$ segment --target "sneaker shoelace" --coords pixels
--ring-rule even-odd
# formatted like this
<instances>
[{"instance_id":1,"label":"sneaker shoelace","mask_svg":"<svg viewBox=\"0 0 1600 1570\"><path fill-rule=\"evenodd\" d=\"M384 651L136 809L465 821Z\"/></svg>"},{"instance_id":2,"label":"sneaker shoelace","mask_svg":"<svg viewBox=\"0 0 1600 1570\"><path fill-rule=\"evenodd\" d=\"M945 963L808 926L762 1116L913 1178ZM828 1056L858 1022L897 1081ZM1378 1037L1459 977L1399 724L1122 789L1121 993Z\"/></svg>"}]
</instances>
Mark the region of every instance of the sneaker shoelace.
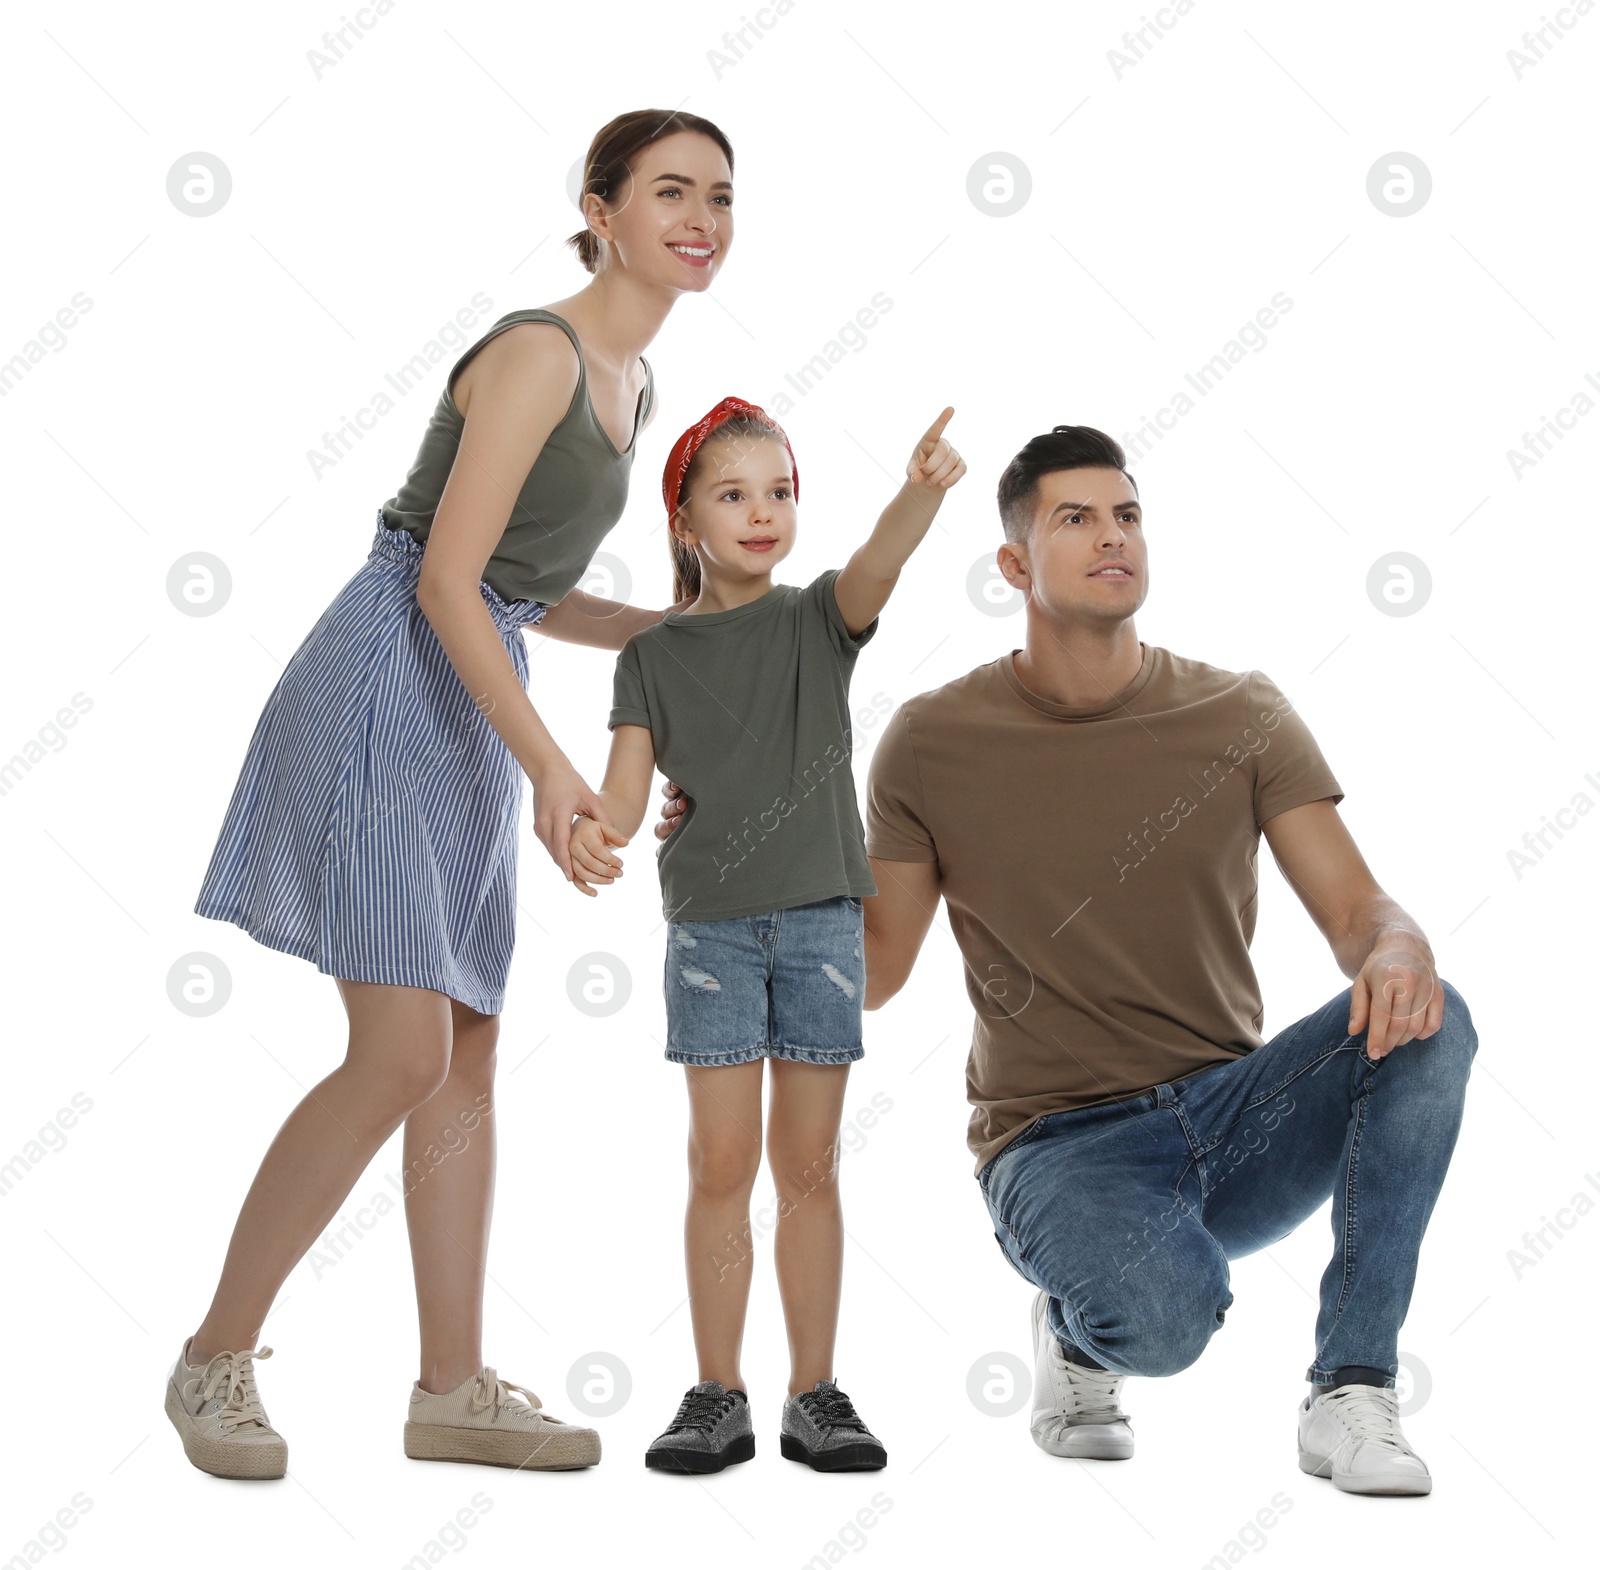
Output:
<instances>
[{"instance_id":1,"label":"sneaker shoelace","mask_svg":"<svg viewBox=\"0 0 1600 1570\"><path fill-rule=\"evenodd\" d=\"M270 1427L254 1379L253 1360L271 1358L273 1349L265 1346L256 1350L218 1352L207 1364L198 1379L202 1402L208 1402L224 1391L221 1406L215 1414L224 1432L229 1434L242 1425L254 1423L264 1428Z\"/></svg>"},{"instance_id":2,"label":"sneaker shoelace","mask_svg":"<svg viewBox=\"0 0 1600 1570\"><path fill-rule=\"evenodd\" d=\"M1126 1414L1121 1411L1118 1399L1124 1376L1109 1370L1090 1367L1069 1361L1056 1341L1051 1349L1051 1364L1056 1373L1067 1377L1055 1381L1057 1390L1065 1389L1070 1409L1064 1413L1062 1427L1067 1426L1065 1420L1107 1422L1126 1421Z\"/></svg>"},{"instance_id":3,"label":"sneaker shoelace","mask_svg":"<svg viewBox=\"0 0 1600 1570\"><path fill-rule=\"evenodd\" d=\"M797 1396L797 1403L823 1432L836 1430L868 1433L866 1425L856 1412L849 1398L834 1385L823 1390L803 1392Z\"/></svg>"},{"instance_id":4,"label":"sneaker shoelace","mask_svg":"<svg viewBox=\"0 0 1600 1570\"><path fill-rule=\"evenodd\" d=\"M1415 1455L1399 1428L1398 1399L1395 1391L1382 1387L1350 1384L1324 1397L1325 1408L1340 1421L1357 1443L1366 1442L1382 1445L1400 1454Z\"/></svg>"},{"instance_id":5,"label":"sneaker shoelace","mask_svg":"<svg viewBox=\"0 0 1600 1570\"><path fill-rule=\"evenodd\" d=\"M709 1433L732 1406L734 1399L732 1391L725 1391L721 1394L692 1388L686 1393L674 1418L667 1431L699 1431Z\"/></svg>"},{"instance_id":6,"label":"sneaker shoelace","mask_svg":"<svg viewBox=\"0 0 1600 1570\"><path fill-rule=\"evenodd\" d=\"M526 1421L532 1420L542 1409L542 1403L535 1393L525 1387L499 1379L494 1367L485 1367L477 1377L471 1396L473 1407L480 1410L490 1409ZM523 1400L512 1400L513 1393Z\"/></svg>"}]
</instances>

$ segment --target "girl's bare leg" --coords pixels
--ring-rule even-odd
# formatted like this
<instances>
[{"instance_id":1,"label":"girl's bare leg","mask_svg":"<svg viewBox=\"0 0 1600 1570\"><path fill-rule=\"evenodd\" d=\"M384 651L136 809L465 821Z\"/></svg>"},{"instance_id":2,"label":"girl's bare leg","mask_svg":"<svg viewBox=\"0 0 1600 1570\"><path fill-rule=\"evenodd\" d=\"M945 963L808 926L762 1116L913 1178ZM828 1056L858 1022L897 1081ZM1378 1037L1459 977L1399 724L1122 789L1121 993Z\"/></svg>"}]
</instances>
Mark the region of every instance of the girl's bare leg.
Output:
<instances>
[{"instance_id":1,"label":"girl's bare leg","mask_svg":"<svg viewBox=\"0 0 1600 1570\"><path fill-rule=\"evenodd\" d=\"M728 1389L744 1389L739 1363L753 1261L748 1202L760 1162L762 1059L743 1064L704 1068L686 1067L691 1115L689 1146L690 1191L685 1224L685 1250L692 1322L699 1369L697 1380L717 1379Z\"/></svg>"},{"instance_id":2,"label":"girl's bare leg","mask_svg":"<svg viewBox=\"0 0 1600 1570\"><path fill-rule=\"evenodd\" d=\"M790 1395L811 1390L817 1380L834 1378L833 1360L840 1294L844 1237L837 1179L838 1137L849 1065L818 1065L774 1058L770 1112L767 1127L769 1167L780 1199L774 1256L791 1355Z\"/></svg>"},{"instance_id":3,"label":"girl's bare leg","mask_svg":"<svg viewBox=\"0 0 1600 1570\"><path fill-rule=\"evenodd\" d=\"M451 1052L450 999L435 990L337 980L349 1020L349 1042L344 1062L314 1087L290 1114L268 1149L239 1213L214 1299L191 1344L189 1361L201 1365L218 1351L254 1348L273 1302L289 1272L330 1223L373 1156L413 1108L428 1101L445 1079Z\"/></svg>"},{"instance_id":4,"label":"girl's bare leg","mask_svg":"<svg viewBox=\"0 0 1600 1570\"><path fill-rule=\"evenodd\" d=\"M418 1305L421 1346L420 1382L425 1390L441 1395L457 1387L484 1367L481 1343L485 1266L493 1202L496 1153L493 1090L499 1020L451 999L454 1044L447 1077L433 1096L406 1118L404 1143L406 1211Z\"/></svg>"}]
</instances>

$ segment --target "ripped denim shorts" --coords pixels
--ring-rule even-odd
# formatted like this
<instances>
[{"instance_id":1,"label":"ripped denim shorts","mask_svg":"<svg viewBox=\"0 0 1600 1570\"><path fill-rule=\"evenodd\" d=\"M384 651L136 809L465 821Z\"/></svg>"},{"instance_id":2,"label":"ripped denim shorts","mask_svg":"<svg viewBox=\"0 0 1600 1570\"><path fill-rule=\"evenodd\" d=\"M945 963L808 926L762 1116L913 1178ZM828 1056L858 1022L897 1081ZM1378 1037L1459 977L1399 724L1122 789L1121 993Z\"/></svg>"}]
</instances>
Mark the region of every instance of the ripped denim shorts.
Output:
<instances>
[{"instance_id":1,"label":"ripped denim shorts","mask_svg":"<svg viewBox=\"0 0 1600 1570\"><path fill-rule=\"evenodd\" d=\"M669 921L664 974L668 1060L695 1066L727 1066L767 1057L819 1064L843 1064L862 1058L862 1006L865 983L862 899L841 895L799 906L724 920Z\"/></svg>"}]
</instances>

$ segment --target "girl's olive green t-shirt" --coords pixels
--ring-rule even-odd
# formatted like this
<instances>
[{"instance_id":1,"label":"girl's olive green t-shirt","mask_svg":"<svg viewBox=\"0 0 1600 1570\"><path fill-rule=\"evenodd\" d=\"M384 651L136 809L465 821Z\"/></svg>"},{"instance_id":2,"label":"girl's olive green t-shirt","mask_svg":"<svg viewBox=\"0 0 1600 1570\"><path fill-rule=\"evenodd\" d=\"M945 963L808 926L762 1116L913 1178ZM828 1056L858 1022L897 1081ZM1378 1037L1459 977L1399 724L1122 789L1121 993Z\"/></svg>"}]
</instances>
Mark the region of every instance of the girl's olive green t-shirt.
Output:
<instances>
[{"instance_id":1,"label":"girl's olive green t-shirt","mask_svg":"<svg viewBox=\"0 0 1600 1570\"><path fill-rule=\"evenodd\" d=\"M639 397L630 445L620 453L595 416L590 400L582 346L573 328L561 316L541 308L527 308L503 315L452 367L413 464L397 494L381 506L385 526L404 529L424 544L457 453L465 420L452 399L457 374L488 341L517 323L539 321L560 325L570 338L579 357L579 378L569 408L544 445L520 488L505 530L486 564L482 579L506 602L526 599L553 606L581 581L602 541L622 516L637 439L654 403L653 370L645 359L646 384Z\"/></svg>"},{"instance_id":2,"label":"girl's olive green t-shirt","mask_svg":"<svg viewBox=\"0 0 1600 1570\"><path fill-rule=\"evenodd\" d=\"M848 688L857 655L878 629L878 617L855 635L848 630L833 590L839 569L826 570L805 587L776 585L762 597L726 612L672 614L630 639L618 656L609 725L636 724L650 729L658 769L682 788L690 805L657 853L665 917L675 921L724 919L782 909L845 894L861 898L877 893L867 859L851 764L852 746Z\"/></svg>"}]
</instances>

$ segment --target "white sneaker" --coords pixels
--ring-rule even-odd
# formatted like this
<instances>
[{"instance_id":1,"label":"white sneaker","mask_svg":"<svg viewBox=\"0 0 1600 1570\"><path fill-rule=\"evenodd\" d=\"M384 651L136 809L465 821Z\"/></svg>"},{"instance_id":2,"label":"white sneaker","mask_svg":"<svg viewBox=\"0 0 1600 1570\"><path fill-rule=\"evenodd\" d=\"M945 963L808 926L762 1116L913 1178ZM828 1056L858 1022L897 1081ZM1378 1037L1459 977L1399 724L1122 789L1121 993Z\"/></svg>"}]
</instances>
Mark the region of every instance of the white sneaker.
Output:
<instances>
[{"instance_id":1,"label":"white sneaker","mask_svg":"<svg viewBox=\"0 0 1600 1570\"><path fill-rule=\"evenodd\" d=\"M1047 1320L1048 1293L1038 1292L1032 1310L1035 1378L1031 1431L1035 1443L1049 1454L1062 1457L1123 1460L1132 1456L1134 1445L1130 1422L1117 1403L1124 1375L1069 1362Z\"/></svg>"},{"instance_id":2,"label":"white sneaker","mask_svg":"<svg viewBox=\"0 0 1600 1570\"><path fill-rule=\"evenodd\" d=\"M286 1472L287 1446L281 1435L271 1426L256 1387L253 1361L272 1356L271 1348L220 1352L202 1367L187 1363L190 1340L186 1340L168 1379L164 1409L181 1437L186 1454L194 1466L215 1476L240 1479L280 1479Z\"/></svg>"},{"instance_id":3,"label":"white sneaker","mask_svg":"<svg viewBox=\"0 0 1600 1570\"><path fill-rule=\"evenodd\" d=\"M1371 1385L1347 1384L1304 1398L1298 1413L1299 1468L1304 1472L1331 1480L1338 1489L1355 1493L1389 1495L1427 1495L1431 1490L1431 1476L1425 1463L1410 1447L1400 1429L1396 1391Z\"/></svg>"},{"instance_id":4,"label":"white sneaker","mask_svg":"<svg viewBox=\"0 0 1600 1570\"><path fill-rule=\"evenodd\" d=\"M527 1388L500 1379L495 1368L487 1366L448 1393L428 1393L419 1382L413 1383L403 1437L405 1455L415 1459L475 1463L534 1470L561 1470L596 1465L601 1455L600 1435L595 1430L565 1422L543 1411L541 1400Z\"/></svg>"}]
</instances>

